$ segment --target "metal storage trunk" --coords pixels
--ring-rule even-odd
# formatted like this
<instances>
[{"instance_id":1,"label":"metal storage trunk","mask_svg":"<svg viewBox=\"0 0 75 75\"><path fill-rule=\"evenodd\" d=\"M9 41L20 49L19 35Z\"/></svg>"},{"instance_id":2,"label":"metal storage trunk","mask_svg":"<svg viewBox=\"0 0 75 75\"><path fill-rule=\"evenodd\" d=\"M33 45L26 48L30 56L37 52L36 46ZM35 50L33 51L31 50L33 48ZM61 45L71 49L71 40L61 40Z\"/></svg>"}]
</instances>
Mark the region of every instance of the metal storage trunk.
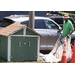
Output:
<instances>
[{"instance_id":1,"label":"metal storage trunk","mask_svg":"<svg viewBox=\"0 0 75 75\"><path fill-rule=\"evenodd\" d=\"M8 26L7 27L2 29L1 31L0 29L0 56L8 61L13 61L17 62L22 61L20 62L25 61L35 61L39 60L39 56L40 42L40 35L26 26L27 25L23 25L14 23L15 24L12 24Z\"/></svg>"}]
</instances>

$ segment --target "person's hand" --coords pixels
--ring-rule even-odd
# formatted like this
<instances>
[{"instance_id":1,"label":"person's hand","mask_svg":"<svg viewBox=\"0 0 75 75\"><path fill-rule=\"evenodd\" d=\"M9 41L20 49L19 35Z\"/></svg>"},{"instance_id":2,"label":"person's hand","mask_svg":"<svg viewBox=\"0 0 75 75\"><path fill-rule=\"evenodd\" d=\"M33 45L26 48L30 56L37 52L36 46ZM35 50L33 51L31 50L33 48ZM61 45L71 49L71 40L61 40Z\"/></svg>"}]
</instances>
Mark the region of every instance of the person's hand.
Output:
<instances>
[{"instance_id":1,"label":"person's hand","mask_svg":"<svg viewBox=\"0 0 75 75\"><path fill-rule=\"evenodd\" d=\"M61 34L61 31L60 30L57 32Z\"/></svg>"},{"instance_id":2,"label":"person's hand","mask_svg":"<svg viewBox=\"0 0 75 75\"><path fill-rule=\"evenodd\" d=\"M70 35L68 33L67 37L69 38Z\"/></svg>"}]
</instances>

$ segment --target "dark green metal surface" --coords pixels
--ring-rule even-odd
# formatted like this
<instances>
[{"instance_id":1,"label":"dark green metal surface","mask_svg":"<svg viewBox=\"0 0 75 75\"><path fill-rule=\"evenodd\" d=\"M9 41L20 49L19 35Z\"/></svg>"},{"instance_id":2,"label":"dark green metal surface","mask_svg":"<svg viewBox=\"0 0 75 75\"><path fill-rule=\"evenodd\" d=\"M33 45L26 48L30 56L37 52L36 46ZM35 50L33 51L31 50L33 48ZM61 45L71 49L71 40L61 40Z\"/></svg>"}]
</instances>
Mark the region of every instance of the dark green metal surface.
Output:
<instances>
[{"instance_id":1,"label":"dark green metal surface","mask_svg":"<svg viewBox=\"0 0 75 75\"><path fill-rule=\"evenodd\" d=\"M26 31L26 35L38 35L27 28Z\"/></svg>"},{"instance_id":2,"label":"dark green metal surface","mask_svg":"<svg viewBox=\"0 0 75 75\"><path fill-rule=\"evenodd\" d=\"M8 46L7 37L1 36L0 37L0 56L5 59L7 60L7 48Z\"/></svg>"},{"instance_id":3,"label":"dark green metal surface","mask_svg":"<svg viewBox=\"0 0 75 75\"><path fill-rule=\"evenodd\" d=\"M12 37L11 44L11 61L36 61L37 59L37 38L31 37Z\"/></svg>"}]
</instances>

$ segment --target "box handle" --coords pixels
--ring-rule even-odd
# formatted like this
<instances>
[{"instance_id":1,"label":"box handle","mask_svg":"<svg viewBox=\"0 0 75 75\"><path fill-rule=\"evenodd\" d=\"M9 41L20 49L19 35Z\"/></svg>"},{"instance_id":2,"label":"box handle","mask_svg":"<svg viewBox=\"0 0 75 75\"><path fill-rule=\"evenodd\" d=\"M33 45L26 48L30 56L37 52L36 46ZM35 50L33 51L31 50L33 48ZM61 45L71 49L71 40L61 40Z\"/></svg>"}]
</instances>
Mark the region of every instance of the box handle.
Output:
<instances>
[{"instance_id":1,"label":"box handle","mask_svg":"<svg viewBox=\"0 0 75 75\"><path fill-rule=\"evenodd\" d=\"M19 42L19 47L21 47L21 42Z\"/></svg>"},{"instance_id":2,"label":"box handle","mask_svg":"<svg viewBox=\"0 0 75 75\"><path fill-rule=\"evenodd\" d=\"M29 40L29 46L31 46L31 42Z\"/></svg>"}]
</instances>

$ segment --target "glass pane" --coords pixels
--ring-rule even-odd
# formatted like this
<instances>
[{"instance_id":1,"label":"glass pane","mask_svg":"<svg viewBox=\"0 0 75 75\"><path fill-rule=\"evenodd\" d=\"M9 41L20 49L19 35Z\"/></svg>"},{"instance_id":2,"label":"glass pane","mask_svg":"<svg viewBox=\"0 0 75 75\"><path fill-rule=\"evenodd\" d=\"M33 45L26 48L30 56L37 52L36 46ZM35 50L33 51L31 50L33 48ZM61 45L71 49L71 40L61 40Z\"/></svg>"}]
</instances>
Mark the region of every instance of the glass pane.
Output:
<instances>
[{"instance_id":1,"label":"glass pane","mask_svg":"<svg viewBox=\"0 0 75 75\"><path fill-rule=\"evenodd\" d=\"M1 27L5 27L13 23L13 21L9 19L6 19L4 18L0 25Z\"/></svg>"},{"instance_id":2,"label":"glass pane","mask_svg":"<svg viewBox=\"0 0 75 75\"><path fill-rule=\"evenodd\" d=\"M47 20L45 20L47 30L48 29L59 29L59 28L56 24L51 21Z\"/></svg>"},{"instance_id":3,"label":"glass pane","mask_svg":"<svg viewBox=\"0 0 75 75\"><path fill-rule=\"evenodd\" d=\"M42 29L46 29L46 26L44 20L38 19L36 19L35 22L35 28Z\"/></svg>"}]
</instances>

